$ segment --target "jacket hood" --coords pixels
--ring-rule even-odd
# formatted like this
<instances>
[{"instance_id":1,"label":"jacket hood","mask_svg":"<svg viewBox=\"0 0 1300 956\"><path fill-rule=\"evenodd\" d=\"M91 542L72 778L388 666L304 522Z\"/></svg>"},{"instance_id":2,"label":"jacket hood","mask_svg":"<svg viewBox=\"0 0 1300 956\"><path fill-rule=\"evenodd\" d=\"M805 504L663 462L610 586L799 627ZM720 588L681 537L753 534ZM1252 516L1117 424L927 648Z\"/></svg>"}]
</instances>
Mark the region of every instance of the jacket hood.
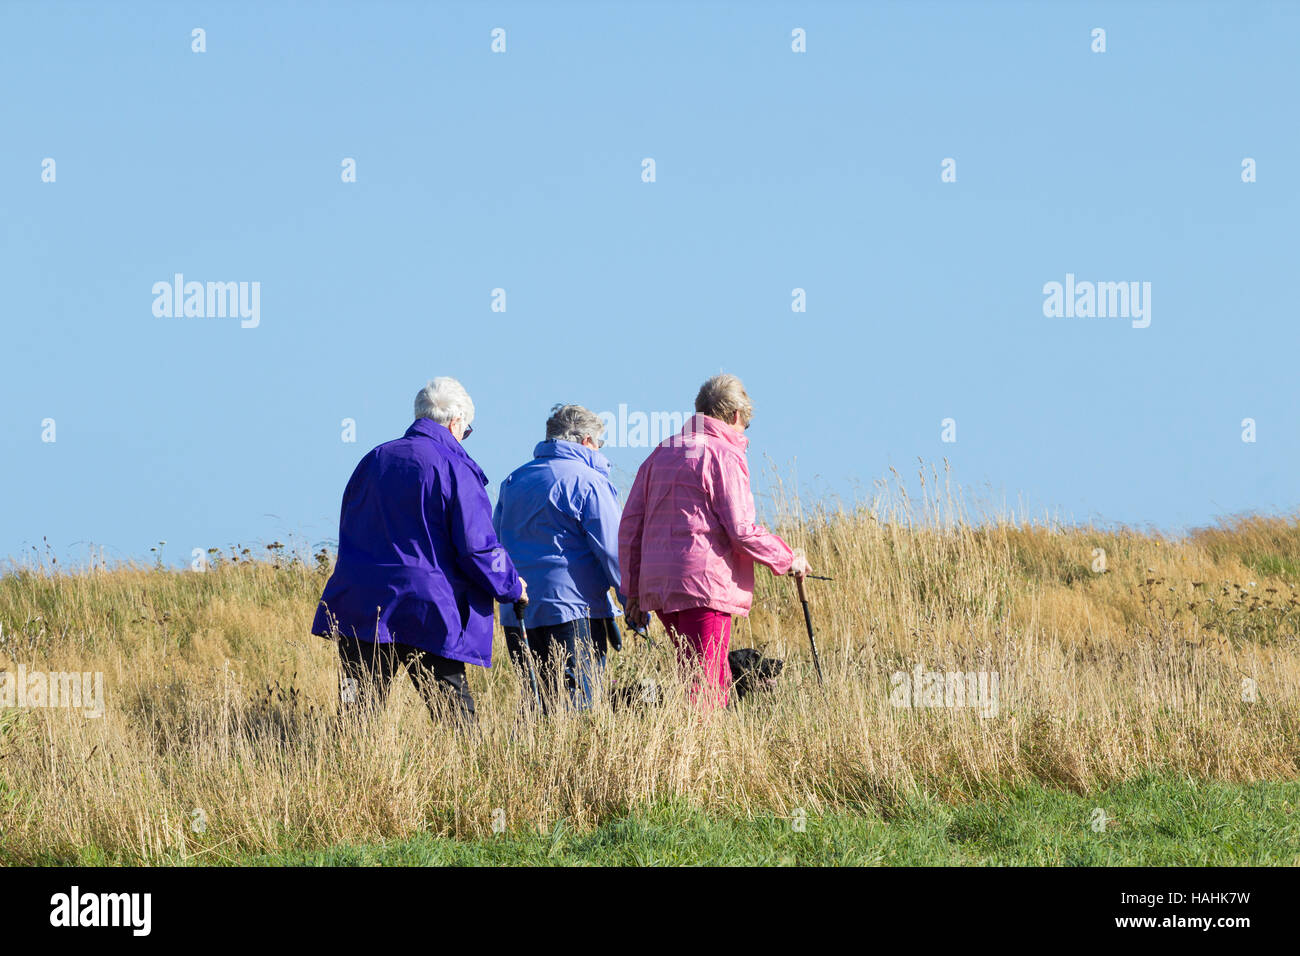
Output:
<instances>
[{"instance_id":1,"label":"jacket hood","mask_svg":"<svg viewBox=\"0 0 1300 956\"><path fill-rule=\"evenodd\" d=\"M604 476L608 477L611 467L610 461L599 451L571 441L557 439L540 441L535 447L533 453L534 458L548 458L557 459L566 458L581 461L596 470Z\"/></svg>"},{"instance_id":2,"label":"jacket hood","mask_svg":"<svg viewBox=\"0 0 1300 956\"><path fill-rule=\"evenodd\" d=\"M462 461L472 470L486 487L488 479L483 471L464 449L462 444L445 426L426 418L419 418L408 428L404 436L408 438L418 435L431 439L449 455Z\"/></svg>"},{"instance_id":3,"label":"jacket hood","mask_svg":"<svg viewBox=\"0 0 1300 956\"><path fill-rule=\"evenodd\" d=\"M684 425L681 435L687 437L697 433L721 440L736 447L742 452L746 450L749 442L748 438L725 423L717 419L702 413L696 413Z\"/></svg>"}]
</instances>

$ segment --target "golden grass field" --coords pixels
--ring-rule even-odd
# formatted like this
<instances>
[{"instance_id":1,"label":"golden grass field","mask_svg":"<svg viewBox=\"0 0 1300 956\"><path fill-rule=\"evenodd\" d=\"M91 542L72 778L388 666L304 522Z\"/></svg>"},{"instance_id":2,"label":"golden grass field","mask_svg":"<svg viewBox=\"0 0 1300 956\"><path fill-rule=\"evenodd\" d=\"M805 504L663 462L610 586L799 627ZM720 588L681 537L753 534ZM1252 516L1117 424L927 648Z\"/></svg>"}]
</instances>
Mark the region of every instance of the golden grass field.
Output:
<instances>
[{"instance_id":1,"label":"golden grass field","mask_svg":"<svg viewBox=\"0 0 1300 956\"><path fill-rule=\"evenodd\" d=\"M532 720L521 715L518 679L506 662L499 630L493 670L470 669L480 717L475 735L434 724L404 677L386 711L376 720L339 726L335 719L338 672L333 644L307 633L329 560L234 549L202 573L133 566L65 572L46 561L15 567L0 580L0 669L105 672L105 715L97 719L58 709L0 709L0 858L16 863L93 847L110 859L219 861L236 854L397 839L425 831L466 838L491 833L494 816L513 832L551 827L560 817L579 830L619 814L673 801L707 812L749 813L869 809L886 815L903 795L921 790L958 802L999 786L1033 781L1084 792L1152 772L1231 782L1295 779L1300 761L1300 524L1294 516L1233 519L1182 538L992 518L969 520L950 494L912 502L896 491L854 511L778 501L768 519L832 581L808 583L827 683L823 695L814 679L793 581L759 571L753 614L736 624L733 646L756 646L788 662L777 692L724 713L701 716L676 693L659 707ZM890 704L891 673L926 670L998 672L1001 694L996 718L969 708L903 708ZM610 665L610 680L675 679L664 634L655 624L656 650L630 634Z\"/></svg>"}]
</instances>

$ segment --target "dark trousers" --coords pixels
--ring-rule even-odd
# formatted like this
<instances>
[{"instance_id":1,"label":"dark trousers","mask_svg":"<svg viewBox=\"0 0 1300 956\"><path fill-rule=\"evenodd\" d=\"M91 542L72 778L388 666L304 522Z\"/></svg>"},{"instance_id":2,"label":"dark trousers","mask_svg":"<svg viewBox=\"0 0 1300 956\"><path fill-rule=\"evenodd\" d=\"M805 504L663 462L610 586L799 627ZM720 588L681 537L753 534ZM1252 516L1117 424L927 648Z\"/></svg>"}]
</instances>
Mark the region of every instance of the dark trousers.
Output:
<instances>
[{"instance_id":1,"label":"dark trousers","mask_svg":"<svg viewBox=\"0 0 1300 956\"><path fill-rule=\"evenodd\" d=\"M531 698L533 694L531 684L535 676L543 714L553 709L557 690L562 684L571 704L579 710L590 709L598 694L608 648L611 643L618 645L617 623L612 618L581 618L576 620L555 625L527 628L527 638L533 661L531 672L523 654L523 643L520 627L511 625L504 626L506 641L512 662L521 669L525 687L525 696Z\"/></svg>"},{"instance_id":2,"label":"dark trousers","mask_svg":"<svg viewBox=\"0 0 1300 956\"><path fill-rule=\"evenodd\" d=\"M380 709L387 700L393 679L400 667L405 669L436 722L448 718L460 723L472 723L475 715L475 704L468 685L465 663L441 657L425 650L400 643L376 643L340 634L337 641L342 668L340 691L340 714Z\"/></svg>"}]
</instances>

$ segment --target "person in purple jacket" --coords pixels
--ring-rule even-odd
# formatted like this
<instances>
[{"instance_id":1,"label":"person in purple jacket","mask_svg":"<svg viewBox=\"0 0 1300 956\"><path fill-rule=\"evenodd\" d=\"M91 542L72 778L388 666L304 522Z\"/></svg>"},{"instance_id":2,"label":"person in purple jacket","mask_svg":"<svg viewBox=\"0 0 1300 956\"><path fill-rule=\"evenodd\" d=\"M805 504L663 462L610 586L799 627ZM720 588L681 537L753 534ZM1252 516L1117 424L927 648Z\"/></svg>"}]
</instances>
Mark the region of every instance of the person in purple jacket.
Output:
<instances>
[{"instance_id":1,"label":"person in purple jacket","mask_svg":"<svg viewBox=\"0 0 1300 956\"><path fill-rule=\"evenodd\" d=\"M448 705L459 720L473 721L475 704L466 679L465 664L491 667L494 601L509 603L526 597L526 587L494 531L485 474L461 446L471 433L475 405L456 379L439 376L416 394L414 422L401 438L377 446L360 461L347 484L342 501L337 564L322 594L311 633L336 638L342 665L340 712L383 704L399 666L406 670L436 720Z\"/></svg>"}]
</instances>

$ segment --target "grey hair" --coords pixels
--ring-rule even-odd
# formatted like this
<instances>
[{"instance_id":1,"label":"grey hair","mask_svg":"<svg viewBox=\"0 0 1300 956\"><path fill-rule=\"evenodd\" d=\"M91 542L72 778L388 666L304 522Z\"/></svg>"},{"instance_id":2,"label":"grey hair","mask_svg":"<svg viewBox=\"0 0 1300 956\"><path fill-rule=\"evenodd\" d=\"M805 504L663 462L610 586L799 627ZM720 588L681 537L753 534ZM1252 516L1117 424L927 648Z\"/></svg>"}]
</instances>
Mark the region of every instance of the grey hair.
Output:
<instances>
[{"instance_id":1,"label":"grey hair","mask_svg":"<svg viewBox=\"0 0 1300 956\"><path fill-rule=\"evenodd\" d=\"M695 401L695 411L731 424L736 412L740 412L742 424L748 425L753 416L754 408L741 380L735 375L724 373L711 377L701 386Z\"/></svg>"},{"instance_id":2,"label":"grey hair","mask_svg":"<svg viewBox=\"0 0 1300 956\"><path fill-rule=\"evenodd\" d=\"M604 421L598 415L578 404L557 404L551 408L551 414L546 423L546 440L563 440L580 443L586 438L590 438L598 444L605 431Z\"/></svg>"},{"instance_id":3,"label":"grey hair","mask_svg":"<svg viewBox=\"0 0 1300 956\"><path fill-rule=\"evenodd\" d=\"M472 424L475 411L473 402L465 389L455 378L443 376L430 380L427 385L417 392L414 404L414 413L416 418L427 418L445 426L455 419L460 419L463 426L467 427Z\"/></svg>"}]
</instances>

